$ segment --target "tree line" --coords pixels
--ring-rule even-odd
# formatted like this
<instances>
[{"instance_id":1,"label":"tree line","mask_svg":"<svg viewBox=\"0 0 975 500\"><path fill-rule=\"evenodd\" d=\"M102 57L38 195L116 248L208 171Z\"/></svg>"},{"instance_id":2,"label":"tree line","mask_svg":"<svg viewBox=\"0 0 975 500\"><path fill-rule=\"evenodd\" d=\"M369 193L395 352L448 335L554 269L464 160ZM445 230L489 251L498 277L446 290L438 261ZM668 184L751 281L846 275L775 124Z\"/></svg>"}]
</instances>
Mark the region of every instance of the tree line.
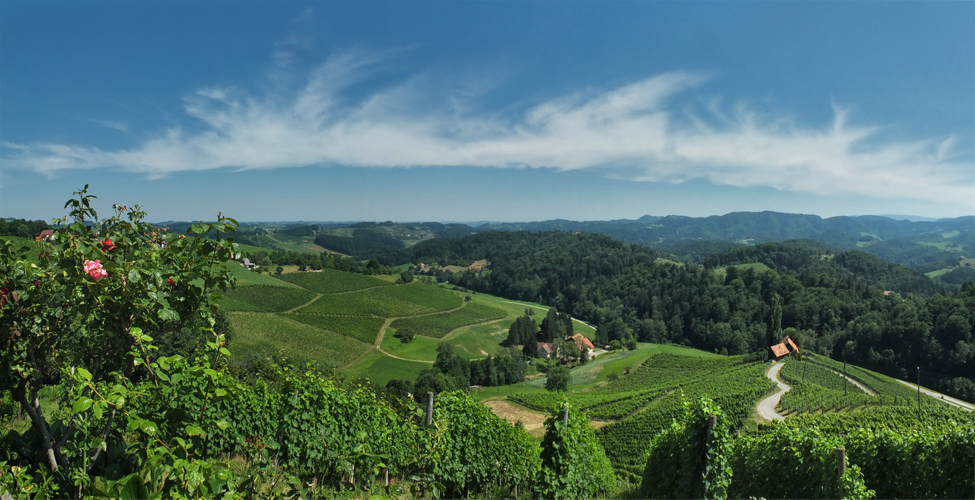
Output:
<instances>
[{"instance_id":1,"label":"tree line","mask_svg":"<svg viewBox=\"0 0 975 500\"><path fill-rule=\"evenodd\" d=\"M0 236L13 236L32 239L39 235L40 232L51 228L47 222L42 220L11 219L11 220L0 218Z\"/></svg>"}]
</instances>

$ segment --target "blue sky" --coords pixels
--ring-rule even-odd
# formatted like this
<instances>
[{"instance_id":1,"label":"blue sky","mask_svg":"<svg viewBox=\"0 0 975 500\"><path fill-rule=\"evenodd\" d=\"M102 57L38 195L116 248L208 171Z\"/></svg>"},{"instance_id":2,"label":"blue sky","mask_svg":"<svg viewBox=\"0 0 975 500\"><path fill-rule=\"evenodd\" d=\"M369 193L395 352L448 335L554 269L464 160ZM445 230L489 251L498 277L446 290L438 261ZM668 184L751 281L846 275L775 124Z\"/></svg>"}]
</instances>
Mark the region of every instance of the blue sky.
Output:
<instances>
[{"instance_id":1,"label":"blue sky","mask_svg":"<svg viewBox=\"0 0 975 500\"><path fill-rule=\"evenodd\" d=\"M764 210L822 215L893 214L947 217L975 214L975 2L260 2L65 2L1 0L0 5L0 216L50 219L62 215L64 200L87 183L105 209L113 203L145 205L152 221L209 219L220 211L242 220L530 221L557 218L588 220L674 214L696 216Z\"/></svg>"}]
</instances>

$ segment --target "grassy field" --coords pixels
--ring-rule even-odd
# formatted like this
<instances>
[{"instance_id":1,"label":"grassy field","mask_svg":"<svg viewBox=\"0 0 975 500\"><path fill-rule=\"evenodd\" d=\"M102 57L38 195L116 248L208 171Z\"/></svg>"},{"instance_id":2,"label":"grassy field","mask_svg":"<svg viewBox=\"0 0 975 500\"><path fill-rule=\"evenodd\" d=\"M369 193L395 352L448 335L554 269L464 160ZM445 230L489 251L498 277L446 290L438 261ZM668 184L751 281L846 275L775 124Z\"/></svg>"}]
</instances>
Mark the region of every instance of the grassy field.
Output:
<instances>
[{"instance_id":1,"label":"grassy field","mask_svg":"<svg viewBox=\"0 0 975 500\"><path fill-rule=\"evenodd\" d=\"M237 281L237 286L256 285L268 285L295 288L299 288L298 286L289 282L278 279L268 275L244 269L242 265L236 262L230 262L227 265L230 270L232 275Z\"/></svg>"},{"instance_id":2,"label":"grassy field","mask_svg":"<svg viewBox=\"0 0 975 500\"><path fill-rule=\"evenodd\" d=\"M352 366L344 371L344 375L348 380L367 379L379 386L385 386L391 379L402 379L415 380L421 371L431 368L432 364L413 361L400 360L385 355L374 349L367 353Z\"/></svg>"},{"instance_id":3,"label":"grassy field","mask_svg":"<svg viewBox=\"0 0 975 500\"><path fill-rule=\"evenodd\" d=\"M404 343L398 338L394 336L395 330L390 329L386 331L385 335L381 344L382 350L392 355L413 360L432 361L436 360L436 348L440 340L421 336L417 336L410 343Z\"/></svg>"}]
</instances>

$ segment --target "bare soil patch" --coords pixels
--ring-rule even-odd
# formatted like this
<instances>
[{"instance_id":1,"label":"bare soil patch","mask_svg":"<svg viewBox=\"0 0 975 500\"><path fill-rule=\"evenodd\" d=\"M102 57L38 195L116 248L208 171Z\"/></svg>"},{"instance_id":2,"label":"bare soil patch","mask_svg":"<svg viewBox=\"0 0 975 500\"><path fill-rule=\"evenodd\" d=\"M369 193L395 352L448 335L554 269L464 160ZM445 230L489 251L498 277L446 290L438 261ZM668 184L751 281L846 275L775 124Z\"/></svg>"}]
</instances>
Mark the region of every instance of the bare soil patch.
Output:
<instances>
[{"instance_id":1,"label":"bare soil patch","mask_svg":"<svg viewBox=\"0 0 975 500\"><path fill-rule=\"evenodd\" d=\"M526 431L531 431L542 428L547 415L543 413L529 410L504 400L490 400L483 403L489 408L498 416L505 419L514 424L520 421L523 425Z\"/></svg>"},{"instance_id":2,"label":"bare soil patch","mask_svg":"<svg viewBox=\"0 0 975 500\"><path fill-rule=\"evenodd\" d=\"M489 408L498 416L505 419L514 424L520 421L523 425L525 430L534 437L539 438L545 434L544 423L547 415L543 413L530 410L504 400L487 400L482 403ZM594 430L616 422L612 420L602 420L598 421L589 421Z\"/></svg>"}]
</instances>

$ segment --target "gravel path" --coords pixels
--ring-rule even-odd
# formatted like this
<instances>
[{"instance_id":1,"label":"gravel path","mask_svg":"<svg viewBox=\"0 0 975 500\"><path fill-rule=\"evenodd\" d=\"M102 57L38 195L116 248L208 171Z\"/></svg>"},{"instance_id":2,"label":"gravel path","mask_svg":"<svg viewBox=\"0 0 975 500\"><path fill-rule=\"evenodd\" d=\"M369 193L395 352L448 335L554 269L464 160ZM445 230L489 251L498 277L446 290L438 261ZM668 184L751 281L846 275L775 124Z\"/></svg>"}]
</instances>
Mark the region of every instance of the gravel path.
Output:
<instances>
[{"instance_id":1,"label":"gravel path","mask_svg":"<svg viewBox=\"0 0 975 500\"><path fill-rule=\"evenodd\" d=\"M935 391L927 389L922 386L921 388L921 392L937 399L939 399L948 404L954 406L970 411L975 411L975 405L949 396L944 395ZM918 386L915 384L901 380L897 381L916 390Z\"/></svg>"},{"instance_id":2,"label":"gravel path","mask_svg":"<svg viewBox=\"0 0 975 500\"><path fill-rule=\"evenodd\" d=\"M766 374L768 378L777 384L778 388L777 392L766 398L759 403L757 409L762 418L766 420L784 420L784 417L775 410L783 394L792 388L787 385L778 378L778 373L784 365L784 363L779 362L772 365Z\"/></svg>"}]
</instances>

